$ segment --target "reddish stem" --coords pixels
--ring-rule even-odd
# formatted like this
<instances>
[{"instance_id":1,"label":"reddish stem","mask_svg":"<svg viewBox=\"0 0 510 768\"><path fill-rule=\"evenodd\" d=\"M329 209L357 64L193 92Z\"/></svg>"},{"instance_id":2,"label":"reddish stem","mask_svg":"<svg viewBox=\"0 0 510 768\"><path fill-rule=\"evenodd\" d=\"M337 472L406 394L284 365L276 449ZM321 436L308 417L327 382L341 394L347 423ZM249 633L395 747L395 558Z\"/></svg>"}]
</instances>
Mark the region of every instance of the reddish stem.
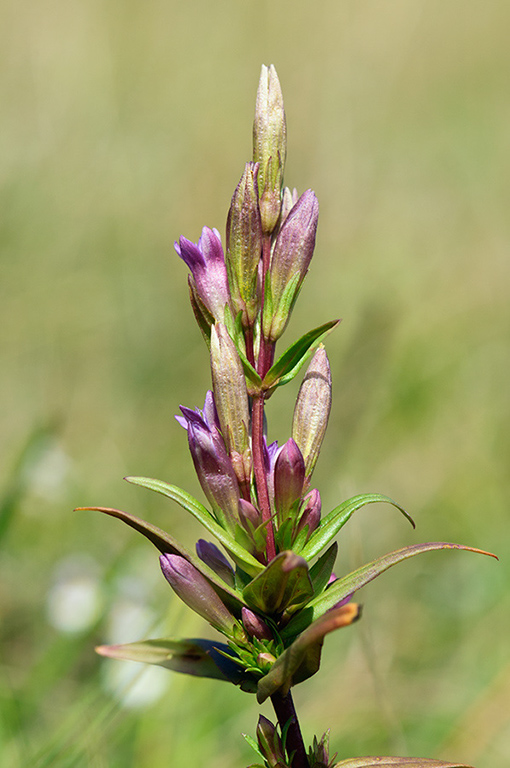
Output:
<instances>
[{"instance_id":1,"label":"reddish stem","mask_svg":"<svg viewBox=\"0 0 510 768\"><path fill-rule=\"evenodd\" d=\"M284 732L285 727L288 726L286 734L286 749L287 755L294 754L291 764L293 768L309 768L309 764L298 719L290 691L285 695L279 692L277 692L270 697L277 716L281 731Z\"/></svg>"}]
</instances>

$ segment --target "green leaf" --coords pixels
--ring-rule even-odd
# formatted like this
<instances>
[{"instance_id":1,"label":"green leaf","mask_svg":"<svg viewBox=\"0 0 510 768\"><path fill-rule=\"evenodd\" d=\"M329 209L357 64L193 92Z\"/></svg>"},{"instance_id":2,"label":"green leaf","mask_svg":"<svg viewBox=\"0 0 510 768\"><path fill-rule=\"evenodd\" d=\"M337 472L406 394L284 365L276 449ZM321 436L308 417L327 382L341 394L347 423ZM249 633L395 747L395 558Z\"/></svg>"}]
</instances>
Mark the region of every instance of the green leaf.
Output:
<instances>
[{"instance_id":1,"label":"green leaf","mask_svg":"<svg viewBox=\"0 0 510 768\"><path fill-rule=\"evenodd\" d=\"M359 615L359 607L354 604L349 604L329 612L310 625L276 660L270 670L259 682L257 688L257 701L262 703L277 691L287 694L291 686L299 683L307 679L318 671L320 665L321 651L325 635L339 628L347 626L357 619Z\"/></svg>"},{"instance_id":2,"label":"green leaf","mask_svg":"<svg viewBox=\"0 0 510 768\"><path fill-rule=\"evenodd\" d=\"M262 383L263 388L267 390L272 390L279 386L287 383L295 377L303 365L311 354L322 341L340 322L340 320L334 320L308 332L299 339L287 349L275 363L267 373Z\"/></svg>"},{"instance_id":3,"label":"green leaf","mask_svg":"<svg viewBox=\"0 0 510 768\"><path fill-rule=\"evenodd\" d=\"M214 535L229 552L236 563L253 576L261 572L264 566L236 542L234 538L217 523L207 509L195 498L183 490L177 487L156 479L140 477L126 477L125 479L130 483L144 487L159 493L175 501L183 508L194 516L207 530Z\"/></svg>"},{"instance_id":4,"label":"green leaf","mask_svg":"<svg viewBox=\"0 0 510 768\"><path fill-rule=\"evenodd\" d=\"M190 553L170 535L161 529L131 514L113 508L99 507L80 507L74 511L98 511L119 519L146 537L162 553L181 555L189 562L218 590L227 596L229 604L233 602L238 608L245 604L240 593L229 585L205 563L196 556Z\"/></svg>"},{"instance_id":5,"label":"green leaf","mask_svg":"<svg viewBox=\"0 0 510 768\"><path fill-rule=\"evenodd\" d=\"M300 553L305 559L310 560L315 556L331 541L350 518L354 512L366 505L373 503L380 502L388 503L397 508L411 523L414 528L415 526L414 522L406 511L389 497L379 494L362 494L353 497L345 501L329 513L322 521L318 529L314 532L305 546Z\"/></svg>"},{"instance_id":6,"label":"green leaf","mask_svg":"<svg viewBox=\"0 0 510 768\"><path fill-rule=\"evenodd\" d=\"M328 549L316 562L310 569L310 576L314 591L314 595L320 594L325 588L331 576L338 551L338 545L335 541Z\"/></svg>"},{"instance_id":7,"label":"green leaf","mask_svg":"<svg viewBox=\"0 0 510 768\"><path fill-rule=\"evenodd\" d=\"M96 652L105 657L146 663L163 667L170 670L185 674L222 680L239 684L243 678L242 670L233 662L229 660L218 651L230 652L229 647L225 644L203 639L186 639L176 640L164 638L143 641L120 645L109 645L96 647Z\"/></svg>"},{"instance_id":8,"label":"green leaf","mask_svg":"<svg viewBox=\"0 0 510 768\"><path fill-rule=\"evenodd\" d=\"M248 584L243 591L244 598L251 608L268 615L273 615L305 604L313 594L313 589L310 579L306 561L289 550L279 554L267 565L265 569Z\"/></svg>"},{"instance_id":9,"label":"green leaf","mask_svg":"<svg viewBox=\"0 0 510 768\"><path fill-rule=\"evenodd\" d=\"M348 759L335 764L334 768L390 768L396 766L400 766L400 768L473 768L464 763L456 763L439 761L434 759L405 757L361 757Z\"/></svg>"},{"instance_id":10,"label":"green leaf","mask_svg":"<svg viewBox=\"0 0 510 768\"><path fill-rule=\"evenodd\" d=\"M309 602L307 606L294 617L281 633L282 638L288 638L298 634L314 621L339 602L363 587L392 566L421 553L434 550L453 549L465 550L498 558L489 552L458 544L442 542L430 542L408 546L385 555L359 568L355 571L336 581L320 595Z\"/></svg>"}]
</instances>

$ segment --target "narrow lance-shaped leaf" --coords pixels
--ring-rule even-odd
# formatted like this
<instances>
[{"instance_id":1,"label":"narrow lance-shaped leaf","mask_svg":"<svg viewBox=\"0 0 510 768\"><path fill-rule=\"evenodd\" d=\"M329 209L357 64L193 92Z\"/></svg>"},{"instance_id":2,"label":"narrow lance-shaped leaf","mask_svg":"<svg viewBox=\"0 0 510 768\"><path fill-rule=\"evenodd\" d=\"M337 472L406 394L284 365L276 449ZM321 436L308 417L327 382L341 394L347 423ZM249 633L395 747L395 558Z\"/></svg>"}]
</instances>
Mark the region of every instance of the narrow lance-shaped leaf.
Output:
<instances>
[{"instance_id":1,"label":"narrow lance-shaped leaf","mask_svg":"<svg viewBox=\"0 0 510 768\"><path fill-rule=\"evenodd\" d=\"M295 377L303 365L312 353L319 345L329 333L337 327L341 321L338 319L328 322L308 332L290 346L278 359L267 373L262 383L263 388L267 390L272 390L279 386L287 383Z\"/></svg>"},{"instance_id":2,"label":"narrow lance-shaped leaf","mask_svg":"<svg viewBox=\"0 0 510 768\"><path fill-rule=\"evenodd\" d=\"M216 523L206 508L190 494L177 487L156 479L140 477L126 477L125 479L130 483L144 487L159 493L175 501L183 508L190 513L211 533L217 538L230 553L235 561L247 572L253 576L262 571L264 566L242 547L236 543L235 539Z\"/></svg>"},{"instance_id":3,"label":"narrow lance-shaped leaf","mask_svg":"<svg viewBox=\"0 0 510 768\"><path fill-rule=\"evenodd\" d=\"M494 554L478 549L454 543L438 542L428 542L405 547L385 555L359 568L353 572L335 582L319 596L310 601L307 606L292 619L282 632L282 637L288 638L300 633L310 624L339 602L364 586L394 565L421 553L434 550L455 549L464 550L486 555L497 558Z\"/></svg>"},{"instance_id":4,"label":"narrow lance-shaped leaf","mask_svg":"<svg viewBox=\"0 0 510 768\"><path fill-rule=\"evenodd\" d=\"M176 640L164 638L154 639L119 645L104 645L96 648L96 652L105 657L140 662L159 666L177 672L190 675L217 679L239 684L242 678L243 674L238 665L224 656L220 651L224 653L231 653L229 646L223 643L202 639L186 639Z\"/></svg>"},{"instance_id":5,"label":"narrow lance-shaped leaf","mask_svg":"<svg viewBox=\"0 0 510 768\"><path fill-rule=\"evenodd\" d=\"M226 594L239 610L245 603L240 593L224 581L213 569L189 552L171 536L161 529L131 514L113 508L99 507L80 507L74 511L98 511L121 520L135 530L143 535L163 554L177 554L184 558L193 565L213 584L216 589Z\"/></svg>"},{"instance_id":6,"label":"narrow lance-shaped leaf","mask_svg":"<svg viewBox=\"0 0 510 768\"><path fill-rule=\"evenodd\" d=\"M409 520L413 527L415 527L414 521L406 511L389 497L379 494L362 494L351 498L345 501L324 517L319 526L300 553L305 559L310 560L315 556L336 536L339 531L351 517L353 513L364 506L372 503L381 502L390 504L396 508Z\"/></svg>"}]
</instances>

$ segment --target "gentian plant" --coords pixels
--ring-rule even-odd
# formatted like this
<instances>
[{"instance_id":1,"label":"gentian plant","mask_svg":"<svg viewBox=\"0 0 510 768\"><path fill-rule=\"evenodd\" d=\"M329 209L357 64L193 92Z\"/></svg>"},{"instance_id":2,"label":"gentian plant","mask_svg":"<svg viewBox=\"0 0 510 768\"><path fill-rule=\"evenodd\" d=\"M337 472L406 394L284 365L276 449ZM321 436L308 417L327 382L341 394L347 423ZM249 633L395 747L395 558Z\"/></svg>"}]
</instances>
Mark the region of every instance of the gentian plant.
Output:
<instances>
[{"instance_id":1,"label":"gentian plant","mask_svg":"<svg viewBox=\"0 0 510 768\"><path fill-rule=\"evenodd\" d=\"M201 538L191 553L166 532L124 511L99 507L93 508L124 521L151 541L159 551L162 573L179 598L224 636L225 641L165 638L97 648L104 657L142 661L183 673L227 681L256 696L259 705L270 698L276 714L277 725L260 715L254 739L248 738L266 768L332 768L335 758L330 758L326 733L305 748L292 697L292 688L318 672L325 635L355 622L360 616L360 605L353 599L360 589L394 565L426 551L448 549L480 550L454 543L432 542L411 545L385 555L345 575L335 576L336 536L357 510L376 501L391 504L414 526L407 512L388 497L374 493L353 496L322 516L320 492L311 484L331 408L331 374L323 340L339 323L336 319L311 330L276 357L276 345L285 330L313 256L319 212L317 198L310 188L301 195L282 186L286 153L286 123L281 89L274 66L263 66L257 95L253 135L253 160L247 164L233 195L227 219L225 249L219 231L205 227L197 244L181 236L174 249L189 268L189 293L194 314L209 350L212 382L202 409L182 407L178 420L186 431L190 452L208 507L177 486L155 479L128 476L127 481L167 496L196 518L216 543ZM296 400L290 437L281 445L266 442L265 402L309 362ZM396 757L368 757L343 760L335 765L356 768L371 766L461 766L428 759Z\"/></svg>"}]
</instances>

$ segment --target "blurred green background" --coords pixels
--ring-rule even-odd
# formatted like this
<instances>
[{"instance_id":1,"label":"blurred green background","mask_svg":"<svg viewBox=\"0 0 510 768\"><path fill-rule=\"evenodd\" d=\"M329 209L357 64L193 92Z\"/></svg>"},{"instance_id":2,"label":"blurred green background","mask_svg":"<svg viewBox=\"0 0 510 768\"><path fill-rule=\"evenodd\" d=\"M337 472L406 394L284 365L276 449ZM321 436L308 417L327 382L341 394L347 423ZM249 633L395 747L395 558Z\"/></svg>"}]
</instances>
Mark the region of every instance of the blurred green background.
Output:
<instances>
[{"instance_id":1,"label":"blurred green background","mask_svg":"<svg viewBox=\"0 0 510 768\"><path fill-rule=\"evenodd\" d=\"M360 593L365 615L357 625L326 639L322 672L295 692L306 740L328 728L340 756L394 753L461 759L483 768L507 768L510 762L510 601L508 548L510 320L508 243L510 6L506 0L369 0L269 1L3 0L0 10L1 367L0 636L0 751L2 768L151 768L182 765L238 768L255 759L240 732L254 733L258 709L253 698L229 686L96 658L94 644L160 635L196 636L208 630L172 597L150 544L117 522L73 507L98 504L121 507L169 529L190 546L199 531L177 506L121 481L126 473L161 477L200 495L182 430L172 417L180 404L201 405L209 382L207 353L188 305L185 268L171 248L180 233L196 240L204 223L222 230L231 195L250 153L253 107L261 63L275 63L283 86L290 134L286 184L315 189L322 207L316 254L285 342L338 315L344 320L327 345L334 375L334 408L316 479L326 511L347 495L378 490L395 498L416 517L416 533L390 508L369 507L343 529L337 571L341 573L398 546L428 540L456 541L498 552L501 563L464 552L432 553L397 567ZM287 440L297 382L276 394L268 408L271 439Z\"/></svg>"}]
</instances>

